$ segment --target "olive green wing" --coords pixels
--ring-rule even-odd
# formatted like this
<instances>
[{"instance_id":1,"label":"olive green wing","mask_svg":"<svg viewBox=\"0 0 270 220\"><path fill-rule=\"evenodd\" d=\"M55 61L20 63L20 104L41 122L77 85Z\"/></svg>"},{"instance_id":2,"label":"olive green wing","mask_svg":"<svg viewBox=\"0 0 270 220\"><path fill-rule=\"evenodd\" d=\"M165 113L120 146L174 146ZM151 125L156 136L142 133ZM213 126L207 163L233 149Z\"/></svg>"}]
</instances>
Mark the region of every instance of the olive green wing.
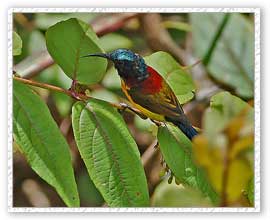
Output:
<instances>
[{"instance_id":1,"label":"olive green wing","mask_svg":"<svg viewBox=\"0 0 270 220\"><path fill-rule=\"evenodd\" d=\"M128 91L129 95L136 104L138 104L144 108L145 108L154 113L163 115L169 118L178 118L181 114L182 116L183 112L182 108L173 92L168 86L164 86L158 93L152 94L144 94L139 91L138 88L133 88Z\"/></svg>"}]
</instances>

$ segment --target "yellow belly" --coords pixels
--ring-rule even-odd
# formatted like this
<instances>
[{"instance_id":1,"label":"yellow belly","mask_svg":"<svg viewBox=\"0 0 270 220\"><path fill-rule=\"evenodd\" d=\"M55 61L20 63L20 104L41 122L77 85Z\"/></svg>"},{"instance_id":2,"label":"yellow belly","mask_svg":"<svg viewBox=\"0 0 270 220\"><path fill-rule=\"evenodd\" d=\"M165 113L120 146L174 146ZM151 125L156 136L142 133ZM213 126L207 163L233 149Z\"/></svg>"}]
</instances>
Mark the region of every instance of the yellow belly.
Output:
<instances>
[{"instance_id":1,"label":"yellow belly","mask_svg":"<svg viewBox=\"0 0 270 220\"><path fill-rule=\"evenodd\" d=\"M149 118L153 120L161 121L165 121L165 117L162 115L154 113L146 109L138 104L134 102L128 93L127 88L124 82L122 80L121 86L122 84L122 89L124 93L128 99L131 103L133 107L137 109L143 114Z\"/></svg>"},{"instance_id":2,"label":"yellow belly","mask_svg":"<svg viewBox=\"0 0 270 220\"><path fill-rule=\"evenodd\" d=\"M162 115L154 113L150 111L135 103L130 99L129 100L136 109L140 110L141 113L151 119L159 121L165 121L165 117Z\"/></svg>"}]
</instances>

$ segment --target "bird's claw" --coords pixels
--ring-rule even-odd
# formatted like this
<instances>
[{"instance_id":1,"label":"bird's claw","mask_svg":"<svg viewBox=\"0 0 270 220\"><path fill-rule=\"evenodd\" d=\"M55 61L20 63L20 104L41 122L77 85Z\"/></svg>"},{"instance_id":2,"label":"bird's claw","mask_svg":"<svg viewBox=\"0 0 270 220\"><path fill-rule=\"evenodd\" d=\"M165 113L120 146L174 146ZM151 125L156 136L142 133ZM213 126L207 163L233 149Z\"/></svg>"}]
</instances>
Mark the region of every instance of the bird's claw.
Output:
<instances>
[{"instance_id":1,"label":"bird's claw","mask_svg":"<svg viewBox=\"0 0 270 220\"><path fill-rule=\"evenodd\" d=\"M159 146L159 142L157 141L158 142L154 145L154 149L157 150Z\"/></svg>"},{"instance_id":2,"label":"bird's claw","mask_svg":"<svg viewBox=\"0 0 270 220\"><path fill-rule=\"evenodd\" d=\"M126 108L127 110L129 106L125 103L119 103L119 104L121 107L122 108L118 110L125 111L126 111Z\"/></svg>"},{"instance_id":3,"label":"bird's claw","mask_svg":"<svg viewBox=\"0 0 270 220\"><path fill-rule=\"evenodd\" d=\"M158 127L162 125L162 122L151 119L150 119L155 125L156 123L156 127L157 125Z\"/></svg>"}]
</instances>

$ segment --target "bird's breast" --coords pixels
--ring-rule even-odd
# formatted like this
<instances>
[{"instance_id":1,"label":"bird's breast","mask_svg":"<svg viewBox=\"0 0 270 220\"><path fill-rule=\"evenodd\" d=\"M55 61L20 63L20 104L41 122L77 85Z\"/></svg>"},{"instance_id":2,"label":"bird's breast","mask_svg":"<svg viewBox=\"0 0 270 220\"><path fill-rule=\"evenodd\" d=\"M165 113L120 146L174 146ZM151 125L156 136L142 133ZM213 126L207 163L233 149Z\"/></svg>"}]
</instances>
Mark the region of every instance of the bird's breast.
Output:
<instances>
[{"instance_id":1,"label":"bird's breast","mask_svg":"<svg viewBox=\"0 0 270 220\"><path fill-rule=\"evenodd\" d=\"M136 79L134 79L130 78L126 83L129 88L135 88L140 92L143 94L153 94L157 93L161 90L163 81L163 79L152 67L148 66L147 69L148 73L148 77L142 81L136 81Z\"/></svg>"},{"instance_id":2,"label":"bird's breast","mask_svg":"<svg viewBox=\"0 0 270 220\"><path fill-rule=\"evenodd\" d=\"M155 71L152 67L148 66L147 70L149 74L148 78L143 81L140 86L142 94L154 94L160 91L162 87L163 78Z\"/></svg>"}]
</instances>

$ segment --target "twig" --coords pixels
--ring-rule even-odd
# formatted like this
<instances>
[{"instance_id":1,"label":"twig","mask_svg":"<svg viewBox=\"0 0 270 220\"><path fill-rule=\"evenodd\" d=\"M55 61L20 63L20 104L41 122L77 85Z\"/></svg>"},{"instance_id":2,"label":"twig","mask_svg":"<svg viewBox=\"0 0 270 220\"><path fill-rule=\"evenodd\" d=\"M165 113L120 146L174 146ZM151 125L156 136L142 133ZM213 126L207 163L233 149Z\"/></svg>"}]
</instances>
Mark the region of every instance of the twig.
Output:
<instances>
[{"instance_id":1,"label":"twig","mask_svg":"<svg viewBox=\"0 0 270 220\"><path fill-rule=\"evenodd\" d=\"M94 30L98 36L102 36L108 33L114 32L124 26L127 21L139 15L137 14L139 13L118 13L120 14L116 14L108 16L102 16L97 18L99 19L94 20L91 24Z\"/></svg>"},{"instance_id":2,"label":"twig","mask_svg":"<svg viewBox=\"0 0 270 220\"><path fill-rule=\"evenodd\" d=\"M163 168L160 159L160 152L159 148L154 147L157 145L157 140L155 139L148 147L141 157L142 163L144 167L145 172L148 182L149 195L151 196L153 194L154 190L159 183L160 183L162 179L160 177L160 171L164 169Z\"/></svg>"},{"instance_id":3,"label":"twig","mask_svg":"<svg viewBox=\"0 0 270 220\"><path fill-rule=\"evenodd\" d=\"M42 51L39 53L34 54L30 56L29 56L16 65L13 68L15 72L19 72L21 76L27 79L28 79L32 78L38 74L43 70L51 66L51 65L55 63L47 51Z\"/></svg>"},{"instance_id":4,"label":"twig","mask_svg":"<svg viewBox=\"0 0 270 220\"><path fill-rule=\"evenodd\" d=\"M28 31L32 31L34 27L34 26L33 22L30 22L27 17L26 17L24 13L14 13L14 20L24 28L28 30Z\"/></svg>"},{"instance_id":5,"label":"twig","mask_svg":"<svg viewBox=\"0 0 270 220\"><path fill-rule=\"evenodd\" d=\"M189 70L193 68L197 65L201 63L203 61L199 59L199 60L196 61L192 64L187 66L183 66L182 69L185 70Z\"/></svg>"},{"instance_id":6,"label":"twig","mask_svg":"<svg viewBox=\"0 0 270 220\"><path fill-rule=\"evenodd\" d=\"M160 15L155 13L149 13L147 14L143 14L138 18L140 18L140 22L148 44L152 50L157 51L161 50L172 54L182 65L186 65L185 59L186 61L185 51L176 44L171 38L168 32L164 27L162 24Z\"/></svg>"},{"instance_id":7,"label":"twig","mask_svg":"<svg viewBox=\"0 0 270 220\"><path fill-rule=\"evenodd\" d=\"M37 87L50 90L50 91L54 91L66 94L67 95L74 98L72 95L71 91L67 90L64 89L59 87L44 83L42 83L35 81L27 79L26 79L13 75L13 79L14 79L23 83L26 84Z\"/></svg>"},{"instance_id":8,"label":"twig","mask_svg":"<svg viewBox=\"0 0 270 220\"><path fill-rule=\"evenodd\" d=\"M157 144L158 143L156 139L155 139L146 150L143 154L141 158L143 166L146 167L153 157L158 153L157 149L155 149L155 147Z\"/></svg>"},{"instance_id":9,"label":"twig","mask_svg":"<svg viewBox=\"0 0 270 220\"><path fill-rule=\"evenodd\" d=\"M230 162L228 156L228 152L225 153L224 163L224 167L222 177L222 185L221 198L221 202L220 206L222 207L226 207L227 205L227 192L228 180L229 170Z\"/></svg>"},{"instance_id":10,"label":"twig","mask_svg":"<svg viewBox=\"0 0 270 220\"><path fill-rule=\"evenodd\" d=\"M86 101L90 99L92 98L90 97L82 94L78 94L74 95L74 91L63 89L63 88L48 84L44 83L42 83L32 80L22 78L15 75L13 75L13 79L23 83L29 85L41 88L51 90L49 91L59 92L67 95L77 100L82 101ZM121 104L119 104L108 102L111 106L117 108L117 109L122 111L125 110L129 110L132 112L139 115L141 118L142 114L141 116L142 113L138 110L133 108L132 107L133 111L130 110L131 109L124 106L123 107L123 103ZM147 118L146 116L145 120Z\"/></svg>"}]
</instances>

